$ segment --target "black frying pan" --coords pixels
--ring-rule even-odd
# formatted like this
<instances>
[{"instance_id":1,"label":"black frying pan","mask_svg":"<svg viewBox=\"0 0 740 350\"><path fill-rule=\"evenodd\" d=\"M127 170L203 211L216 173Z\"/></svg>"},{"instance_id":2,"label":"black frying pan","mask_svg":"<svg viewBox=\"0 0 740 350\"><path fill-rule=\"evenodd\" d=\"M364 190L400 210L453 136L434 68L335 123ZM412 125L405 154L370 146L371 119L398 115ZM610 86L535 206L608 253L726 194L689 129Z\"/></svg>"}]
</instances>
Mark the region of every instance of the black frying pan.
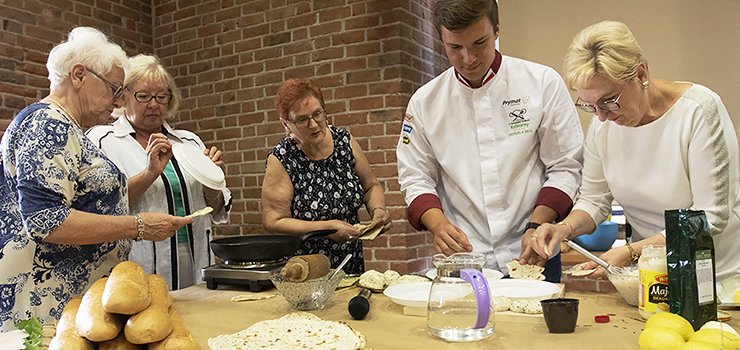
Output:
<instances>
[{"instance_id":1,"label":"black frying pan","mask_svg":"<svg viewBox=\"0 0 740 350\"><path fill-rule=\"evenodd\" d=\"M224 260L235 262L257 262L277 260L293 255L297 251L304 240L331 235L338 230L319 230L317 231L312 231L302 236L278 235L257 235L239 236L215 239L210 242L210 246L216 256Z\"/></svg>"}]
</instances>

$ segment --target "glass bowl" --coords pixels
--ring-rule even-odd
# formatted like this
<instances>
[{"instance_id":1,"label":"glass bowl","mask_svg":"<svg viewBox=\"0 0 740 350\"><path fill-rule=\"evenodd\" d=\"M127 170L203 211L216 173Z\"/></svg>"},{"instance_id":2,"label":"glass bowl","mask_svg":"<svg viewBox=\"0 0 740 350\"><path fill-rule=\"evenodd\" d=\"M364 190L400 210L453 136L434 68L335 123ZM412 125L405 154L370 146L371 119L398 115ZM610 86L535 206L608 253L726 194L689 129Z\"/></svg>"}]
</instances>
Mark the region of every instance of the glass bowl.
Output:
<instances>
[{"instance_id":1,"label":"glass bowl","mask_svg":"<svg viewBox=\"0 0 740 350\"><path fill-rule=\"evenodd\" d=\"M607 273L607 276L610 281L615 287L621 295L624 300L630 305L634 306L638 306L639 302L639 269L635 266L624 267L625 273L621 274L617 274Z\"/></svg>"},{"instance_id":2,"label":"glass bowl","mask_svg":"<svg viewBox=\"0 0 740 350\"><path fill-rule=\"evenodd\" d=\"M319 310L325 307L328 300L333 294L339 283L345 275L344 271L340 271L330 280L329 278L335 270L331 269L327 275L314 279L301 282L293 282L286 279L277 271L271 273L270 279L280 293L292 308L298 310Z\"/></svg>"}]
</instances>

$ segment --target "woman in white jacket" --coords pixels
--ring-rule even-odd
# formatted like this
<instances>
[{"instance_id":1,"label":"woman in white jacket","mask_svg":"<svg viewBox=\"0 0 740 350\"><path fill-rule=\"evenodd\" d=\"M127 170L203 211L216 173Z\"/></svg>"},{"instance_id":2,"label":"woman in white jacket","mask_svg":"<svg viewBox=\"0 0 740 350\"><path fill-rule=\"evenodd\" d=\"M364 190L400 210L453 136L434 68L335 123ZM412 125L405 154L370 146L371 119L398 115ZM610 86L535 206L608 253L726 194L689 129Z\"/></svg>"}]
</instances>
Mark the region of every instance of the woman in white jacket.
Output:
<instances>
[{"instance_id":1,"label":"woman in white jacket","mask_svg":"<svg viewBox=\"0 0 740 350\"><path fill-rule=\"evenodd\" d=\"M641 254L643 247L649 244L666 244L664 210L686 208L705 211L715 246L717 281L740 275L740 238L739 159L737 138L729 115L719 96L708 88L697 84L655 79L650 76L647 63L635 38L626 25L620 22L604 21L585 28L574 39L565 60L566 81L578 94L576 106L594 115L586 139L584 155L583 179L579 197L571 213L557 225L543 225L535 232L534 249L543 257L564 239L594 231L595 226L607 218L613 198L624 208L625 215L633 228L633 244L611 249L600 257L616 266L630 265Z\"/></svg>"},{"instance_id":2,"label":"woman in white jacket","mask_svg":"<svg viewBox=\"0 0 740 350\"><path fill-rule=\"evenodd\" d=\"M200 149L217 165L223 167L222 152L215 147L207 148L197 135L187 130L173 129L165 120L177 112L180 94L171 76L154 56L138 55L129 60L131 68L124 84L129 87L124 96L123 114L112 124L99 126L89 130L87 136L128 176L130 209L134 212L143 210L164 212L183 217L208 205L214 209L211 217L196 218L192 224L181 229L168 240L157 242L134 242L129 259L142 265L148 273L155 273L164 277L172 290L196 284L200 278L200 270L214 261L208 246L212 232L211 223L227 223L231 200L231 192L225 188L215 190L204 186L182 166L183 160L173 156L172 147L178 143L189 144Z\"/></svg>"}]
</instances>

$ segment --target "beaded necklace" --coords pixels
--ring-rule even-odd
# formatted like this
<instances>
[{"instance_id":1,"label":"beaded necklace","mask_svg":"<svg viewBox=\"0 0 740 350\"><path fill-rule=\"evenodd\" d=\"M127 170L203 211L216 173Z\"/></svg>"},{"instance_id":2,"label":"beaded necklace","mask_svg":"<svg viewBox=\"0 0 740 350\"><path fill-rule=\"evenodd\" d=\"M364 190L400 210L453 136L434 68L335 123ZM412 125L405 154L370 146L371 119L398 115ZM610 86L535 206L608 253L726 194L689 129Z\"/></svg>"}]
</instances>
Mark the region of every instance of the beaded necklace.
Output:
<instances>
[{"instance_id":1,"label":"beaded necklace","mask_svg":"<svg viewBox=\"0 0 740 350\"><path fill-rule=\"evenodd\" d=\"M70 121L79 128L82 129L81 125L63 105L54 99L50 97L48 97L44 99L49 102L54 103L63 112L65 112L61 114L67 119Z\"/></svg>"}]
</instances>

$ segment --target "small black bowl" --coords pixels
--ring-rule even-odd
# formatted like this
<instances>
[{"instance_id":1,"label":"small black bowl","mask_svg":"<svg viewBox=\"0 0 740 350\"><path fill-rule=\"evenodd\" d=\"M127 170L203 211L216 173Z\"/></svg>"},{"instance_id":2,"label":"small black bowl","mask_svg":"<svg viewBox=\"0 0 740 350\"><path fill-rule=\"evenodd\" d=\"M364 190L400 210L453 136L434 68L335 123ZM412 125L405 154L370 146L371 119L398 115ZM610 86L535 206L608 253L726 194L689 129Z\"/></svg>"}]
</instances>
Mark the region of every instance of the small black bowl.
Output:
<instances>
[{"instance_id":1,"label":"small black bowl","mask_svg":"<svg viewBox=\"0 0 740 350\"><path fill-rule=\"evenodd\" d=\"M573 333L577 322L579 299L563 298L556 298L554 299L548 299L540 301L543 309L543 313L547 327L550 333Z\"/></svg>"}]
</instances>

